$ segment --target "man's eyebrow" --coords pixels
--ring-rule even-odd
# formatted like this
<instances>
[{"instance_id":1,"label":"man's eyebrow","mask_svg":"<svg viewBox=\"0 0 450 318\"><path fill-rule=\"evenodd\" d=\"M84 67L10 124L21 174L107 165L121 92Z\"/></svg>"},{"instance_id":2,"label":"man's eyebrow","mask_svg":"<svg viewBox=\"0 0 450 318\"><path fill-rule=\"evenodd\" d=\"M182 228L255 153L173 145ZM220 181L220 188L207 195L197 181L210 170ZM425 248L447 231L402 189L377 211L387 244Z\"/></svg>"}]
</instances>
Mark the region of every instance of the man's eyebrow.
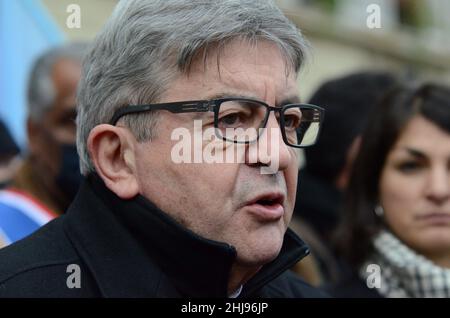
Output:
<instances>
[{"instance_id":1,"label":"man's eyebrow","mask_svg":"<svg viewBox=\"0 0 450 318\"><path fill-rule=\"evenodd\" d=\"M301 102L299 96L295 95L294 95L292 96L291 96L282 100L277 106L281 107L286 105L293 104L297 104Z\"/></svg>"},{"instance_id":2,"label":"man's eyebrow","mask_svg":"<svg viewBox=\"0 0 450 318\"><path fill-rule=\"evenodd\" d=\"M226 98L255 98L248 96L233 93L221 92L223 93L218 93L211 95L207 96L204 100L210 100ZM203 119L207 117L211 117L211 113L207 112L208 113L199 112L198 113L194 113L193 118L195 120Z\"/></svg>"},{"instance_id":3,"label":"man's eyebrow","mask_svg":"<svg viewBox=\"0 0 450 318\"><path fill-rule=\"evenodd\" d=\"M252 99L256 100L261 101L261 100L254 95L248 95L223 92L225 93L221 93L210 96L206 99L211 99L232 98L237 98ZM294 95L284 99L279 103L278 103L274 106L281 107L290 104L296 104L300 103L300 98L296 95ZM262 101L263 102L265 103L265 101Z\"/></svg>"},{"instance_id":4,"label":"man's eyebrow","mask_svg":"<svg viewBox=\"0 0 450 318\"><path fill-rule=\"evenodd\" d=\"M221 92L223 93L219 93L209 96L207 99L209 100L227 98L238 98L249 99L260 100L254 95L247 95L235 93L227 92Z\"/></svg>"}]
</instances>

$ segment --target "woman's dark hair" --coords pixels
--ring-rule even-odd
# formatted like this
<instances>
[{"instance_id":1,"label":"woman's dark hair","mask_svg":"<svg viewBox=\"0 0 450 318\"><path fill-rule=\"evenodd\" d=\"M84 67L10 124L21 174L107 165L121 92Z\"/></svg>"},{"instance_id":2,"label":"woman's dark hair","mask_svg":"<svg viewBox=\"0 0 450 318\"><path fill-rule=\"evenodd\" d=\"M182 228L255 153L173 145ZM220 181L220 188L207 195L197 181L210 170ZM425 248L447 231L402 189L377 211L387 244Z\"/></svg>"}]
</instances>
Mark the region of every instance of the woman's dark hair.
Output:
<instances>
[{"instance_id":1,"label":"woman's dark hair","mask_svg":"<svg viewBox=\"0 0 450 318\"><path fill-rule=\"evenodd\" d=\"M305 148L304 152L306 161L305 169L310 174L320 178L330 183L334 183L337 177L341 172L346 163L349 149L355 138L361 134L367 122L367 118L373 108L384 94L397 83L397 78L389 72L369 71L364 71L351 74L328 81L321 85L308 102L325 108L326 123L322 127L318 142L314 147ZM350 120L353 125L347 125Z\"/></svg>"},{"instance_id":2,"label":"woman's dark hair","mask_svg":"<svg viewBox=\"0 0 450 318\"><path fill-rule=\"evenodd\" d=\"M343 214L343 221L337 231L336 239L338 255L344 258L353 268L359 267L373 250L371 240L382 227L382 222L374 213L374 209L379 200L378 196L380 175L385 164L386 158L391 149L410 120L417 115L421 115L442 129L450 134L450 88L432 84L423 84L421 85L400 85L390 90L387 94L373 110L369 118L369 122L362 136L361 146L353 167L346 195L345 206Z\"/></svg>"}]
</instances>

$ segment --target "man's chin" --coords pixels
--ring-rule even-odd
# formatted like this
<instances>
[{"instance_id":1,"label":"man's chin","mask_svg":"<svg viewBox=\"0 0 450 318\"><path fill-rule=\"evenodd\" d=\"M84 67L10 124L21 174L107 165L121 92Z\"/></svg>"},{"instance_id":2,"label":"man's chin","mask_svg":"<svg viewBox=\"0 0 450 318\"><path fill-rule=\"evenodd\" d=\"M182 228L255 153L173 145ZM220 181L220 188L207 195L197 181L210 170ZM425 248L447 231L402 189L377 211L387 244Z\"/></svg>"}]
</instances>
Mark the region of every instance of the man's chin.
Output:
<instances>
[{"instance_id":1,"label":"man's chin","mask_svg":"<svg viewBox=\"0 0 450 318\"><path fill-rule=\"evenodd\" d=\"M281 243L279 246L267 247L262 247L258 249L254 249L246 253L238 253L238 257L237 259L238 263L248 267L255 267L262 266L276 259L280 252L281 248Z\"/></svg>"}]
</instances>

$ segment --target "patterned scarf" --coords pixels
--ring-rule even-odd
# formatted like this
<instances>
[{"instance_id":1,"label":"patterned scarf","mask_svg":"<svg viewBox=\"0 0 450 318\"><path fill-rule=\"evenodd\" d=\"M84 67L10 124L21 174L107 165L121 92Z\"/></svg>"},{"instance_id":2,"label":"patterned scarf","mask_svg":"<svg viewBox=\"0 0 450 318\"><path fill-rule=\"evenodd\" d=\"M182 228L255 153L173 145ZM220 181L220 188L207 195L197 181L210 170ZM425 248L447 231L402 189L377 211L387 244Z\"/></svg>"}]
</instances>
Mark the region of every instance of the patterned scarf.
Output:
<instances>
[{"instance_id":1,"label":"patterned scarf","mask_svg":"<svg viewBox=\"0 0 450 318\"><path fill-rule=\"evenodd\" d=\"M440 298L445 297L450 297L450 269L439 267L423 256L418 254L399 240L396 236L387 231L383 230L374 238L373 243L375 250L373 254L364 265L360 268L360 274L364 281L368 281L370 275L374 276L371 272L367 272L367 268L371 264L379 265L380 271L380 284L377 290L382 296L390 298L409 297L425 298L432 297Z\"/></svg>"}]
</instances>

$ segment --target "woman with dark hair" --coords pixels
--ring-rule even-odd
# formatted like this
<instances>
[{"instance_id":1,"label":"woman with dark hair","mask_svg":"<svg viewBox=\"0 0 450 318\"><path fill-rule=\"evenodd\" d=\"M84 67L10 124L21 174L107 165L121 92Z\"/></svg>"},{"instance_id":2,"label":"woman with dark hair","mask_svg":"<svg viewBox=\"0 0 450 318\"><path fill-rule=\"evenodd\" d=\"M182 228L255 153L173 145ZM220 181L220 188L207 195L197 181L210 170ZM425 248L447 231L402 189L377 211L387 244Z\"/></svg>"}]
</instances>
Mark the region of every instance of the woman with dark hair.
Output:
<instances>
[{"instance_id":1,"label":"woman with dark hair","mask_svg":"<svg viewBox=\"0 0 450 318\"><path fill-rule=\"evenodd\" d=\"M354 165L347 195L347 204L343 223L338 232L338 251L352 269L351 273L329 292L337 297L450 297L450 89L439 85L427 84L413 87L405 86L394 88L374 111L363 137L359 154Z\"/></svg>"}]
</instances>

